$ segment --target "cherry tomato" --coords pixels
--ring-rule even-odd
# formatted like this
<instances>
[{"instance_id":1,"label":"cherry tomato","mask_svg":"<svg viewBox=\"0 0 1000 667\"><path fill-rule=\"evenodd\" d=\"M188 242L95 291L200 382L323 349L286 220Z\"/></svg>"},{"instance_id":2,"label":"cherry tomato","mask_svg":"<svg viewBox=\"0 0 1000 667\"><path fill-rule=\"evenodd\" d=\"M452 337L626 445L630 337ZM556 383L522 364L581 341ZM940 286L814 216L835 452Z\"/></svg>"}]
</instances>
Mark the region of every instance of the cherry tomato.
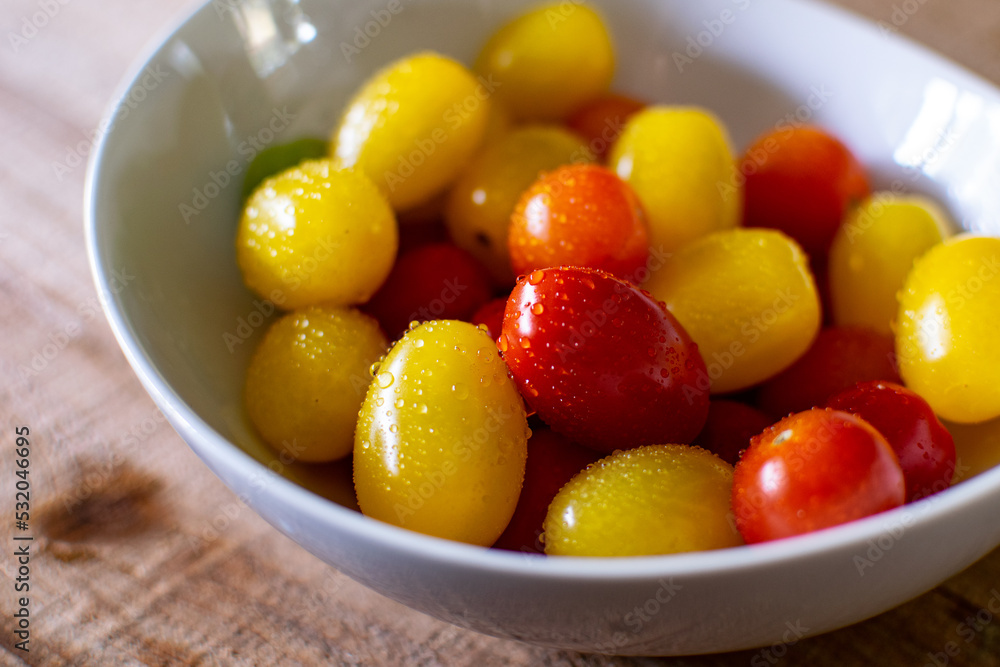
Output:
<instances>
[{"instance_id":1,"label":"cherry tomato","mask_svg":"<svg viewBox=\"0 0 1000 667\"><path fill-rule=\"evenodd\" d=\"M956 465L956 452L953 438L938 419L928 404L917 394L897 384L876 381L858 384L853 388L835 395L827 403L828 407L857 415L877 429L887 440L897 455L906 481L906 499L911 502L948 488L951 484Z\"/></svg>"},{"instance_id":2,"label":"cherry tomato","mask_svg":"<svg viewBox=\"0 0 1000 667\"><path fill-rule=\"evenodd\" d=\"M734 227L739 223L743 202L742 185L735 180L734 159L727 131L719 119L704 109L653 105L630 117L621 136L614 145L608 158L609 167L634 189L649 218L650 247L657 252L671 253L707 234Z\"/></svg>"},{"instance_id":3,"label":"cherry tomato","mask_svg":"<svg viewBox=\"0 0 1000 667\"><path fill-rule=\"evenodd\" d=\"M541 174L567 164L593 161L593 157L581 137L562 127L553 125L533 124L512 129L479 153L464 169L451 191L446 211L448 229L455 243L471 253L491 271L498 284L509 288L515 276L511 269L508 239L512 213L525 190L529 188Z\"/></svg>"},{"instance_id":4,"label":"cherry tomato","mask_svg":"<svg viewBox=\"0 0 1000 667\"><path fill-rule=\"evenodd\" d=\"M699 352L683 328L661 303L624 281L598 270L564 267L536 271L519 280L508 301L499 346L526 401L548 425L577 442L604 452L656 443L689 443L705 423L708 407L708 394L696 389L697 378L706 371Z\"/></svg>"},{"instance_id":5,"label":"cherry tomato","mask_svg":"<svg viewBox=\"0 0 1000 667\"><path fill-rule=\"evenodd\" d=\"M539 538L543 531L543 523L550 504L560 489L589 464L595 462L600 455L547 428L534 429L527 445L527 460L521 494L513 516L505 531L493 546L497 548L528 553L545 553Z\"/></svg>"},{"instance_id":6,"label":"cherry tomato","mask_svg":"<svg viewBox=\"0 0 1000 667\"><path fill-rule=\"evenodd\" d=\"M885 334L893 334L891 325L898 311L897 295L902 288L915 260L941 241L949 224L943 211L930 201L919 197L898 198L891 193L877 193L849 215L835 237L829 254L830 271L831 311L837 325L865 326Z\"/></svg>"},{"instance_id":7,"label":"cherry tomato","mask_svg":"<svg viewBox=\"0 0 1000 667\"><path fill-rule=\"evenodd\" d=\"M309 462L333 461L349 455L352 450L354 427L359 409L370 381L369 367L386 352L388 344L376 320L352 308L312 306L289 313L274 322L256 349L247 370L245 382L245 397L248 416L264 440L277 451L289 448L298 460Z\"/></svg>"},{"instance_id":8,"label":"cherry tomato","mask_svg":"<svg viewBox=\"0 0 1000 667\"><path fill-rule=\"evenodd\" d=\"M683 445L651 445L616 453L586 468L561 489L552 502L544 522L544 541L546 554L594 557L642 556L707 550L738 546L743 542L730 521L730 499L732 487L732 467L704 449Z\"/></svg>"},{"instance_id":9,"label":"cherry tomato","mask_svg":"<svg viewBox=\"0 0 1000 667\"><path fill-rule=\"evenodd\" d=\"M614 52L610 37L601 17L590 7L580 4L553 3L539 7L520 16L498 30L489 40L478 57L475 68L487 81L496 82L495 95L517 120L560 120L607 90L614 72Z\"/></svg>"},{"instance_id":10,"label":"cherry tomato","mask_svg":"<svg viewBox=\"0 0 1000 667\"><path fill-rule=\"evenodd\" d=\"M749 147L740 160L739 169L746 179L745 225L749 227L766 227L781 230L799 242L812 258L824 257L846 214L870 194L870 188L864 168L844 144L818 127L787 127L764 134Z\"/></svg>"},{"instance_id":11,"label":"cherry tomato","mask_svg":"<svg viewBox=\"0 0 1000 667\"><path fill-rule=\"evenodd\" d=\"M512 266L516 275L551 266L579 266L600 269L634 282L639 269L645 265L648 255L648 240L644 211L631 188L610 171L597 165L580 164L561 167L539 178L522 196L512 216L509 232L509 247Z\"/></svg>"},{"instance_id":12,"label":"cherry tomato","mask_svg":"<svg viewBox=\"0 0 1000 667\"><path fill-rule=\"evenodd\" d=\"M698 388L718 394L742 390L766 380L789 366L809 348L820 327L820 307L815 285L802 249L786 235L772 230L752 229L733 229L711 234L689 244L673 255L646 283L647 289L677 317L697 344L708 368L708 374L700 379Z\"/></svg>"},{"instance_id":13,"label":"cherry tomato","mask_svg":"<svg viewBox=\"0 0 1000 667\"><path fill-rule=\"evenodd\" d=\"M889 443L876 429L860 418L844 412L825 409L814 409L787 417L752 439L750 446L734 469L732 503L737 526L747 543L755 543L798 535L845 523L900 506L906 501L904 475Z\"/></svg>"},{"instance_id":14,"label":"cherry tomato","mask_svg":"<svg viewBox=\"0 0 1000 667\"><path fill-rule=\"evenodd\" d=\"M472 324L450 320L425 323L409 331L399 340L377 368L358 417L354 443L354 480L361 511L368 516L422 533L483 546L491 546L507 526L517 504L524 473L528 428L522 400L494 344L486 334Z\"/></svg>"},{"instance_id":15,"label":"cherry tomato","mask_svg":"<svg viewBox=\"0 0 1000 667\"><path fill-rule=\"evenodd\" d=\"M739 459L742 451L749 447L750 439L771 425L773 421L768 415L753 407L737 401L720 399L711 401L705 426L692 443L714 453L726 462L734 465Z\"/></svg>"},{"instance_id":16,"label":"cherry tomato","mask_svg":"<svg viewBox=\"0 0 1000 667\"><path fill-rule=\"evenodd\" d=\"M410 322L440 319L466 320L491 297L491 283L488 273L472 256L448 242L417 247L401 256L383 286L364 307L365 311L376 317L390 336L394 337L405 331Z\"/></svg>"},{"instance_id":17,"label":"cherry tomato","mask_svg":"<svg viewBox=\"0 0 1000 667\"><path fill-rule=\"evenodd\" d=\"M831 327L821 331L812 346L795 364L760 387L757 396L758 406L777 419L791 413L824 406L830 397L861 382L877 380L900 382L896 368L892 338L865 328L849 327Z\"/></svg>"},{"instance_id":18,"label":"cherry tomato","mask_svg":"<svg viewBox=\"0 0 1000 667\"><path fill-rule=\"evenodd\" d=\"M246 285L260 296L290 309L313 305L354 305L367 301L386 279L396 258L398 242L398 226L392 209L371 181L361 173L338 169L329 159L305 162L264 181L247 200L239 225L236 242L237 260Z\"/></svg>"},{"instance_id":19,"label":"cherry tomato","mask_svg":"<svg viewBox=\"0 0 1000 667\"><path fill-rule=\"evenodd\" d=\"M490 91L464 66L450 58L431 52L422 52L395 61L373 75L348 103L331 141L331 153L341 166L363 172L380 188L396 211L404 211L426 203L447 189L479 148L484 138L490 115Z\"/></svg>"},{"instance_id":20,"label":"cherry tomato","mask_svg":"<svg viewBox=\"0 0 1000 667\"><path fill-rule=\"evenodd\" d=\"M502 332L502 324L507 301L507 297L501 297L490 301L481 306L473 315L470 321L474 324L479 325L485 325L487 328L487 333L495 340L499 337Z\"/></svg>"},{"instance_id":21,"label":"cherry tomato","mask_svg":"<svg viewBox=\"0 0 1000 667\"><path fill-rule=\"evenodd\" d=\"M608 93L586 105L571 116L566 125L583 137L594 154L602 161L606 158L612 146L622 134L630 117L645 108L646 104L619 94Z\"/></svg>"},{"instance_id":22,"label":"cherry tomato","mask_svg":"<svg viewBox=\"0 0 1000 667\"><path fill-rule=\"evenodd\" d=\"M976 423L1000 417L1000 383L996 380L1000 367L1000 338L998 334L997 317L1000 306L1000 238L962 235L934 247L916 262L900 294L896 346L902 376L907 386L924 398L943 419L963 423Z\"/></svg>"}]
</instances>

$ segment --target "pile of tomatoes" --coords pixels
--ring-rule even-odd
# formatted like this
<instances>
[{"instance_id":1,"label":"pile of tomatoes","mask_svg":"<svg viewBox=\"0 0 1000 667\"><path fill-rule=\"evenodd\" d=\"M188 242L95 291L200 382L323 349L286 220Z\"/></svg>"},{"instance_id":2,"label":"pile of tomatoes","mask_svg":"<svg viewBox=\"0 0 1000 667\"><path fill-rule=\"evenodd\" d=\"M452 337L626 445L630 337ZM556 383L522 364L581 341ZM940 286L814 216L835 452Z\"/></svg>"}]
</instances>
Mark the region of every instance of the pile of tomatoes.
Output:
<instances>
[{"instance_id":1,"label":"pile of tomatoes","mask_svg":"<svg viewBox=\"0 0 1000 667\"><path fill-rule=\"evenodd\" d=\"M1000 341L989 327L1000 306L1000 238L950 237L946 216L928 200L872 191L864 168L841 141L819 127L778 126L736 157L723 124L707 109L646 104L608 91L614 72L613 43L600 16L586 6L565 4L537 8L505 25L486 44L472 69L437 53L417 53L375 73L349 102L322 158L312 140L266 152L267 177L250 185L237 237L237 259L248 287L289 311L271 325L251 360L246 379L247 413L264 440L278 449L294 441L303 461L325 462L352 456L358 503L364 514L411 530L473 544L562 555L623 556L713 549L794 536L882 512L949 487L957 464L953 439L937 417L970 424L1000 417Z\"/></svg>"}]
</instances>

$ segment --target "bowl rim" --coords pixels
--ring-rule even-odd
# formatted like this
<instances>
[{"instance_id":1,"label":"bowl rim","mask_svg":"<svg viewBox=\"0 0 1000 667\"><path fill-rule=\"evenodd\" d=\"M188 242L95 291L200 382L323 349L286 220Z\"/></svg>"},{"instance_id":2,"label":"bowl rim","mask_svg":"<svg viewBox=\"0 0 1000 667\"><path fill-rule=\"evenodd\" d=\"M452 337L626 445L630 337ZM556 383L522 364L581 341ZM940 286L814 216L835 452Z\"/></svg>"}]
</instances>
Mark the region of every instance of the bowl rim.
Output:
<instances>
[{"instance_id":1,"label":"bowl rim","mask_svg":"<svg viewBox=\"0 0 1000 667\"><path fill-rule=\"evenodd\" d=\"M1000 496L1000 465L985 471L933 496L872 516L800 536L775 541L716 550L653 556L604 558L564 556L556 558L475 546L418 533L373 519L320 496L275 473L207 424L165 380L136 336L119 297L112 290L99 238L98 201L102 162L116 123L109 123L88 159L84 196L84 233L89 264L97 294L116 341L148 394L195 453L208 463L202 449L225 461L230 471L241 479L263 474L269 475L276 502L306 512L322 523L338 525L353 536L384 548L446 566L552 580L639 581L657 578L716 576L721 572L742 574L832 552L863 549L869 542L902 525L915 527L906 520L919 513L923 525L945 520L963 507L983 501L983 496ZM219 0L191 0L166 26L154 34L131 63L101 117L101 123L116 116L126 96L153 58L161 54L166 46L197 15ZM897 31L890 37L923 57L933 57L963 78L965 83L999 92L998 86L960 64ZM834 14L858 27L876 28L876 22L846 8L817 0L796 0L795 4ZM209 463L209 467L221 480L221 475Z\"/></svg>"}]
</instances>

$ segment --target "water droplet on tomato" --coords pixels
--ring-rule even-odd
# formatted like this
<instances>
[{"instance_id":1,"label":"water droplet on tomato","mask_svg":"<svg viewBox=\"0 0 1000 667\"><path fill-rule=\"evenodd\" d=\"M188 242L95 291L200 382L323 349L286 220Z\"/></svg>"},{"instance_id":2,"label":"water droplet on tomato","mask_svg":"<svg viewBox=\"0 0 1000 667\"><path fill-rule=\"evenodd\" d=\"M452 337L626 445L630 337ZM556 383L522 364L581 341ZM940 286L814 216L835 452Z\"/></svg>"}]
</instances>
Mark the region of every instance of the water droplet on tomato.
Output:
<instances>
[{"instance_id":1,"label":"water droplet on tomato","mask_svg":"<svg viewBox=\"0 0 1000 667\"><path fill-rule=\"evenodd\" d=\"M529 284L533 285L537 285L542 282L545 276L544 270L536 270L529 275L528 280Z\"/></svg>"},{"instance_id":2,"label":"water droplet on tomato","mask_svg":"<svg viewBox=\"0 0 1000 667\"><path fill-rule=\"evenodd\" d=\"M544 311L544 306L540 303L535 303L531 308L531 312L536 315L541 315Z\"/></svg>"},{"instance_id":3,"label":"water droplet on tomato","mask_svg":"<svg viewBox=\"0 0 1000 667\"><path fill-rule=\"evenodd\" d=\"M384 372L379 372L376 377L378 385L382 388L386 388L390 387L393 383L395 379L391 372L386 371Z\"/></svg>"}]
</instances>

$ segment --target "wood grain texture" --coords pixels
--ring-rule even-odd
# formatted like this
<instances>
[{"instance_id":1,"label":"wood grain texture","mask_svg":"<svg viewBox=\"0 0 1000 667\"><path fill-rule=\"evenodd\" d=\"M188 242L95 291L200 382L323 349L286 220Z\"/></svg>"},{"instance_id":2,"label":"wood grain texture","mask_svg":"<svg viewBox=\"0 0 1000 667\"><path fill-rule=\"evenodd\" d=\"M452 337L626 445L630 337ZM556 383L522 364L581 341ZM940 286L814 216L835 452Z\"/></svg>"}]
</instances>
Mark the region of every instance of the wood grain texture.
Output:
<instances>
[{"instance_id":1,"label":"wood grain texture","mask_svg":"<svg viewBox=\"0 0 1000 667\"><path fill-rule=\"evenodd\" d=\"M0 522L0 663L14 665L546 665L553 666L658 665L925 665L953 641L959 652L948 665L1000 665L1000 619L967 621L1000 597L1000 550L922 597L865 623L775 650L669 660L613 658L552 651L482 636L436 621L371 592L316 560L254 515L208 471L163 420L125 362L99 310L84 251L81 217L85 164L74 164L74 153L85 159L96 127L119 79L142 49L188 2L180 0L52 0L56 13L23 44L10 41L44 5L37 0L4 0L0 10L0 345L1 507L6 518L13 467L10 443L13 425L28 424L32 430L33 545L31 653L12 650L14 562L7 518ZM918 8L898 29L1000 83L1000 3L991 0L842 0L838 3L891 25L896 7ZM53 165L68 164L65 174Z\"/></svg>"}]
</instances>

